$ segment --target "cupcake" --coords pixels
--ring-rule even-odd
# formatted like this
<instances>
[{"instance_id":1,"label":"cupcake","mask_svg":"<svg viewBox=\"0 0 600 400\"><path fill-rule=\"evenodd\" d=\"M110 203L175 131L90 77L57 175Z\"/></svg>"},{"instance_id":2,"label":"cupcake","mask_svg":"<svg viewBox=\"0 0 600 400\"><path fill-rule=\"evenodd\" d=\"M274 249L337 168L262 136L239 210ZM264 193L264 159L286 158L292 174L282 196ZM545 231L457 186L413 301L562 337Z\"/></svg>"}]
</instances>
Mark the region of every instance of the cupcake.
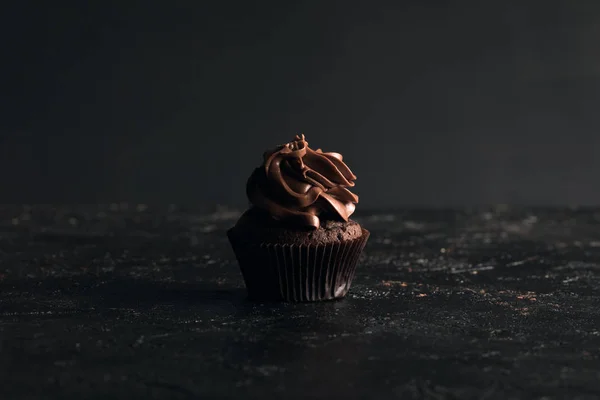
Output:
<instances>
[{"instance_id":1,"label":"cupcake","mask_svg":"<svg viewBox=\"0 0 600 400\"><path fill-rule=\"evenodd\" d=\"M294 140L265 153L263 164L254 170L247 182L246 193L252 205L227 233L241 270L250 299L290 301L294 302L327 300L344 297L350 288L360 255L369 237L369 232L350 219L359 198L349 190L354 184L356 177L345 164L340 154L310 149L304 135L297 135Z\"/></svg>"}]
</instances>

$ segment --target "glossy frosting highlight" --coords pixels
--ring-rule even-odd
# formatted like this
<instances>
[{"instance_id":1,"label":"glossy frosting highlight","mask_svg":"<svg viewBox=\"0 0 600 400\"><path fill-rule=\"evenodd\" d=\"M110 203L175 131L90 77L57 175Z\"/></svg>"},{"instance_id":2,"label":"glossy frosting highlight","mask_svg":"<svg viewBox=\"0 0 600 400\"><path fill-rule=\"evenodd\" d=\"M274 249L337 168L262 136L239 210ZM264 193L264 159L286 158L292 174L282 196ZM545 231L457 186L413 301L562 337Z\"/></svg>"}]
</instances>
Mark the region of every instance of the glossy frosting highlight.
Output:
<instances>
[{"instance_id":1,"label":"glossy frosting highlight","mask_svg":"<svg viewBox=\"0 0 600 400\"><path fill-rule=\"evenodd\" d=\"M297 135L294 140L265 153L263 165L255 170L247 182L247 195L253 205L268 212L275 219L308 228L316 229L320 227L320 218L337 219L347 221L355 209L358 197L346 188L354 186L355 176L345 164L341 154L329 152L325 153L321 149L313 150L309 147L304 135Z\"/></svg>"}]
</instances>

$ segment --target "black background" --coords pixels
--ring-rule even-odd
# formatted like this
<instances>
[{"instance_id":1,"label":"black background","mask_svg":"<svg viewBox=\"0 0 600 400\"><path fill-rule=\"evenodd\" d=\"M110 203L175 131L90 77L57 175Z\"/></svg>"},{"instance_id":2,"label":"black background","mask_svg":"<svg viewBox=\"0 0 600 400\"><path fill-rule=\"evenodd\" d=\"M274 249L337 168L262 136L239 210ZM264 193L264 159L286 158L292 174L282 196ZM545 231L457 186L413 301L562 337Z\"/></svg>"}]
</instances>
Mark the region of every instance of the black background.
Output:
<instances>
[{"instance_id":1,"label":"black background","mask_svg":"<svg viewBox=\"0 0 600 400\"><path fill-rule=\"evenodd\" d=\"M272 2L232 1L14 2L2 6L0 26L2 56L0 70L0 191L3 201L57 202L62 201L92 202L115 201L245 204L244 182L264 150L304 132L311 146L341 152L358 177L356 190L364 207L501 203L526 204L599 204L600 197L598 148L600 141L600 1L465 1L457 2L413 1L377 2L356 1Z\"/></svg>"}]
</instances>

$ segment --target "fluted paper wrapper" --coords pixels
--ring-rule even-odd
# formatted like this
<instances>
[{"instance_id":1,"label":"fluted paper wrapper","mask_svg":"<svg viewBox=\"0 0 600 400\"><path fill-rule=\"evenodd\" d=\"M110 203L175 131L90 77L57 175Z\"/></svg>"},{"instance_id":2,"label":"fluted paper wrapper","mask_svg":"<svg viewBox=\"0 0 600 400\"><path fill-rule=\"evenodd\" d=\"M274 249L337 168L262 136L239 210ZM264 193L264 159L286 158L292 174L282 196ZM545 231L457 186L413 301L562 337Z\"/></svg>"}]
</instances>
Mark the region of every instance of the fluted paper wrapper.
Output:
<instances>
[{"instance_id":1,"label":"fluted paper wrapper","mask_svg":"<svg viewBox=\"0 0 600 400\"><path fill-rule=\"evenodd\" d=\"M366 244L370 234L368 230L362 229L362 236L358 238L325 245L310 245L306 246L273 244L249 245L229 231L228 236L239 264L245 283L250 298L260 300L280 300L292 302L304 302L328 300L344 297L350 288L359 258Z\"/></svg>"}]
</instances>

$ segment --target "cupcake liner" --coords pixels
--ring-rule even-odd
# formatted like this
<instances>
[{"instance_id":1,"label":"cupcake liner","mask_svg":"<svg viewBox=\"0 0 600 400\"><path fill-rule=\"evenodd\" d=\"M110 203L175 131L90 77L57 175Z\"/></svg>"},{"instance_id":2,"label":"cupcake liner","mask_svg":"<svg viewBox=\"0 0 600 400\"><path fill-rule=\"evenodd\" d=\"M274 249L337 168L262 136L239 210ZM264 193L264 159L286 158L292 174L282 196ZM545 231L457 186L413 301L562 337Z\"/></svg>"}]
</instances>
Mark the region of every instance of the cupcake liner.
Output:
<instances>
[{"instance_id":1,"label":"cupcake liner","mask_svg":"<svg viewBox=\"0 0 600 400\"><path fill-rule=\"evenodd\" d=\"M280 300L294 302L303 302L327 300L344 297L350 288L361 253L365 246L370 234L367 230L362 229L362 235L358 238L325 245L285 245L265 243L258 245L252 245L237 237L229 230L228 235L241 270L249 297L253 299L272 300Z\"/></svg>"}]
</instances>

